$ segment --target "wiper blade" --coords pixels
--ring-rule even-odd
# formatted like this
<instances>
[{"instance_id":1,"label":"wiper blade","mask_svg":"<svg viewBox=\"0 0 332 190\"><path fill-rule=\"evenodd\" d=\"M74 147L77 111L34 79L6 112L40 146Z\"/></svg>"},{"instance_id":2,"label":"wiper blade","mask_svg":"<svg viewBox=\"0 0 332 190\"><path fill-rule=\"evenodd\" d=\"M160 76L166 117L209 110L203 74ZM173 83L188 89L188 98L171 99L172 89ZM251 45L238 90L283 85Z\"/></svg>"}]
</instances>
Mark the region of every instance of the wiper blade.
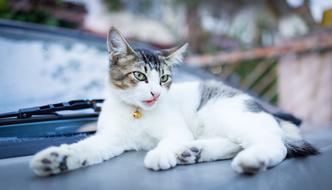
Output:
<instances>
[{"instance_id":1,"label":"wiper blade","mask_svg":"<svg viewBox=\"0 0 332 190\"><path fill-rule=\"evenodd\" d=\"M91 108L92 109L97 113L101 112L101 107L100 107L96 104L104 102L103 101L103 99L94 99L90 100L74 100L66 102L45 105L37 107L25 108L19 109L18 111L5 113L0 114L0 118L10 118L25 119L33 117L31 116L44 115L50 115L62 117L63 116L57 113L58 111L79 110Z\"/></svg>"}]
</instances>

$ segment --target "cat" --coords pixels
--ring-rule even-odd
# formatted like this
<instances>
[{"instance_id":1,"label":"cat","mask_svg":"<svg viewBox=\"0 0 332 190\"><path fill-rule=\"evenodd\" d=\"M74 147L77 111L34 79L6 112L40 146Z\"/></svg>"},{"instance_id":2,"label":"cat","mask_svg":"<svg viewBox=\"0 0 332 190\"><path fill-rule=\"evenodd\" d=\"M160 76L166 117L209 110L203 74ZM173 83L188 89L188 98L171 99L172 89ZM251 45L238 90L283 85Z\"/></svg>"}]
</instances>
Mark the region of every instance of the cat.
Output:
<instances>
[{"instance_id":1,"label":"cat","mask_svg":"<svg viewBox=\"0 0 332 190\"><path fill-rule=\"evenodd\" d=\"M102 110L98 118L96 134L73 144L64 144L58 147L50 147L36 154L31 161L30 165L36 174L42 176L48 176L91 165L97 164L131 150L148 150L144 160L145 167L155 171L169 169L179 165L189 164L233 158L230 166L237 172L247 174L254 174L277 165L288 156L304 156L320 153L317 149L301 137L298 127L290 122L276 117L268 112L252 97L219 81L201 81L172 84L172 70L174 66L182 62L184 53L186 52L187 44L169 49L154 51L142 49L133 49L119 31L112 26L108 32L107 43L110 63L109 70L107 96L102 106Z\"/></svg>"}]
</instances>

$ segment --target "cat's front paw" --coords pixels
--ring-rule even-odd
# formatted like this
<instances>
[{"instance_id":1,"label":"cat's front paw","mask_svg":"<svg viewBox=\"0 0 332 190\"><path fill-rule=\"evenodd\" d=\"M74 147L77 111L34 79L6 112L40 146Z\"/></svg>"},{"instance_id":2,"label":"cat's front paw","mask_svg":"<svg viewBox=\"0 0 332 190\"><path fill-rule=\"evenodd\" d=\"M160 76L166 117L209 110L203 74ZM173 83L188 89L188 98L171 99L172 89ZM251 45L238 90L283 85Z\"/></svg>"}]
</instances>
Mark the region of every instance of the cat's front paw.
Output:
<instances>
[{"instance_id":1,"label":"cat's front paw","mask_svg":"<svg viewBox=\"0 0 332 190\"><path fill-rule=\"evenodd\" d=\"M199 162L199 160L201 157L201 149L195 146L185 146L178 151L177 156L177 160L179 164L193 164Z\"/></svg>"},{"instance_id":2,"label":"cat's front paw","mask_svg":"<svg viewBox=\"0 0 332 190\"><path fill-rule=\"evenodd\" d=\"M145 157L144 162L145 167L146 167L155 171L169 169L176 166L177 162L176 155L171 151L164 150L160 149L154 149L150 151L149 151Z\"/></svg>"},{"instance_id":3,"label":"cat's front paw","mask_svg":"<svg viewBox=\"0 0 332 190\"><path fill-rule=\"evenodd\" d=\"M68 146L69 145L62 145L64 146L56 147L51 147L41 151L34 156L30 163L30 166L37 175L42 176L47 176L57 174L63 172L83 166L87 163L85 162L81 162L73 153Z\"/></svg>"}]
</instances>

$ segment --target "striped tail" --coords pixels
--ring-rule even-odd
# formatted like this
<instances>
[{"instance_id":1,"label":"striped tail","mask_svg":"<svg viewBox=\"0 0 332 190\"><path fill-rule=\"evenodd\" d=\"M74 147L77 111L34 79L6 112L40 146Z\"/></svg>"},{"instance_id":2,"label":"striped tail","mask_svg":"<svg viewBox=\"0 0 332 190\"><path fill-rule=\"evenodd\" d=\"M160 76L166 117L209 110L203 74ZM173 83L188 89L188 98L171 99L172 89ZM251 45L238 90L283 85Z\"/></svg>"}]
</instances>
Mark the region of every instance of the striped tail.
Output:
<instances>
[{"instance_id":1,"label":"striped tail","mask_svg":"<svg viewBox=\"0 0 332 190\"><path fill-rule=\"evenodd\" d=\"M303 157L311 155L316 155L320 153L319 150L307 141L301 136L299 128L294 122L282 120L278 119L280 126L284 132L284 143L287 149L287 158L294 157Z\"/></svg>"}]
</instances>

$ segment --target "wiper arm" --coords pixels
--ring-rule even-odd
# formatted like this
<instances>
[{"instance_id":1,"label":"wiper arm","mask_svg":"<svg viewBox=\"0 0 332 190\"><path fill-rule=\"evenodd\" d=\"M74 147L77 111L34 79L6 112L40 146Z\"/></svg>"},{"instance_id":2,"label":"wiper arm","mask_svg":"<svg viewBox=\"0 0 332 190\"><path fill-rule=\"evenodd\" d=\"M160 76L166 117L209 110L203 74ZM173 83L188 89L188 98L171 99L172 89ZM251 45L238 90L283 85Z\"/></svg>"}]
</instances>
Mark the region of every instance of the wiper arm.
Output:
<instances>
[{"instance_id":1,"label":"wiper arm","mask_svg":"<svg viewBox=\"0 0 332 190\"><path fill-rule=\"evenodd\" d=\"M75 110L79 110L91 108L92 109L97 113L101 112L101 108L96 104L101 103L104 101L101 99L94 99L92 100L74 100L66 102L59 103L46 105L37 107L25 108L17 110L19 111L4 113L0 114L0 118L10 118L25 119L33 117L31 116L44 115L53 115L62 117L63 116L57 113L58 111Z\"/></svg>"}]
</instances>

